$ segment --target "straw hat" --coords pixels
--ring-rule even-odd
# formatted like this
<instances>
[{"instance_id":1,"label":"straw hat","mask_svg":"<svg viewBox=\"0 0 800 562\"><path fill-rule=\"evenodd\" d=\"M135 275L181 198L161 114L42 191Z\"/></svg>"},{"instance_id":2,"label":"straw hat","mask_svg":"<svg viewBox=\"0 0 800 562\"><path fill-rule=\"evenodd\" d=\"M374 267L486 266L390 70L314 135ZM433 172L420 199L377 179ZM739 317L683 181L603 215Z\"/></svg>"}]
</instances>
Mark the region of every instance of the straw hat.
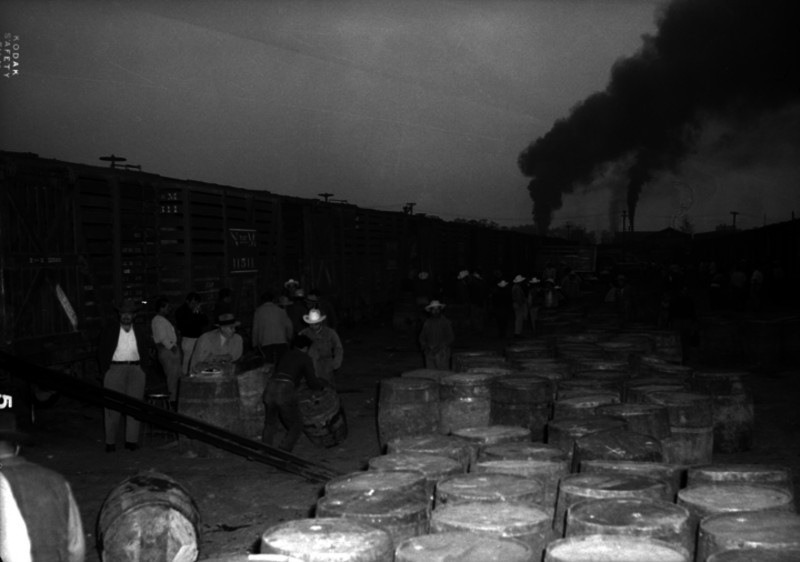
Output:
<instances>
[{"instance_id":1,"label":"straw hat","mask_svg":"<svg viewBox=\"0 0 800 562\"><path fill-rule=\"evenodd\" d=\"M317 324L323 322L326 318L326 316L322 314L319 309L311 309L307 315L303 315L303 320L308 324Z\"/></svg>"},{"instance_id":2,"label":"straw hat","mask_svg":"<svg viewBox=\"0 0 800 562\"><path fill-rule=\"evenodd\" d=\"M422 280L423 280L427 279L429 275L427 272L423 271L418 274L418 278Z\"/></svg>"},{"instance_id":3,"label":"straw hat","mask_svg":"<svg viewBox=\"0 0 800 562\"><path fill-rule=\"evenodd\" d=\"M460 280L465 278L469 276L469 272L467 270L463 270L459 272L457 278Z\"/></svg>"},{"instance_id":4,"label":"straw hat","mask_svg":"<svg viewBox=\"0 0 800 562\"><path fill-rule=\"evenodd\" d=\"M526 280L526 278L518 274L513 280L513 283L520 283Z\"/></svg>"},{"instance_id":5,"label":"straw hat","mask_svg":"<svg viewBox=\"0 0 800 562\"><path fill-rule=\"evenodd\" d=\"M428 311L432 310L436 308L441 309L445 308L446 305L437 300L432 300L428 305L423 308Z\"/></svg>"},{"instance_id":6,"label":"straw hat","mask_svg":"<svg viewBox=\"0 0 800 562\"><path fill-rule=\"evenodd\" d=\"M503 288L507 286L508 284L509 283L504 280L501 280L497 285L498 287Z\"/></svg>"},{"instance_id":7,"label":"straw hat","mask_svg":"<svg viewBox=\"0 0 800 562\"><path fill-rule=\"evenodd\" d=\"M284 287L297 286L299 286L299 281L289 278L291 279L287 280L284 284Z\"/></svg>"},{"instance_id":8,"label":"straw hat","mask_svg":"<svg viewBox=\"0 0 800 562\"><path fill-rule=\"evenodd\" d=\"M529 283L534 284L539 284L541 281L536 277L532 277L529 281Z\"/></svg>"}]
</instances>

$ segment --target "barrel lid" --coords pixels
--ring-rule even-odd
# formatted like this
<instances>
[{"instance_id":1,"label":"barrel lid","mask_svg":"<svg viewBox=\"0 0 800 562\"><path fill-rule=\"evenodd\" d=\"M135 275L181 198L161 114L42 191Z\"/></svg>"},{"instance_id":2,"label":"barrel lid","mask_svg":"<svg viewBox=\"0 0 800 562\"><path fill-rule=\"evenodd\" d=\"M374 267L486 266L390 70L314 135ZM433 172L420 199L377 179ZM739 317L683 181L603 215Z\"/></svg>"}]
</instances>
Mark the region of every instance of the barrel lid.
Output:
<instances>
[{"instance_id":1,"label":"barrel lid","mask_svg":"<svg viewBox=\"0 0 800 562\"><path fill-rule=\"evenodd\" d=\"M545 522L549 523L552 519L552 515L539 508L532 506L499 502L494 503L466 502L455 504L449 504L433 509L431 516L431 521L471 529L476 531L503 532L512 536L524 530L536 528Z\"/></svg>"},{"instance_id":2,"label":"barrel lid","mask_svg":"<svg viewBox=\"0 0 800 562\"><path fill-rule=\"evenodd\" d=\"M437 486L437 494L453 494L465 500L481 501L491 497L501 502L507 499L513 500L521 495L543 494L543 484L537 480L520 476L502 473L470 473L468 474L450 476L440 481Z\"/></svg>"},{"instance_id":3,"label":"barrel lid","mask_svg":"<svg viewBox=\"0 0 800 562\"><path fill-rule=\"evenodd\" d=\"M575 371L574 378L579 379L586 379L602 381L621 381L630 378L630 374L626 371L614 369L605 369L583 368Z\"/></svg>"},{"instance_id":4,"label":"barrel lid","mask_svg":"<svg viewBox=\"0 0 800 562\"><path fill-rule=\"evenodd\" d=\"M711 399L710 395L706 394L690 392L679 392L681 391L671 392L656 392L648 393L648 399L653 402L670 406L690 406L702 403L711 403Z\"/></svg>"},{"instance_id":5,"label":"barrel lid","mask_svg":"<svg viewBox=\"0 0 800 562\"><path fill-rule=\"evenodd\" d=\"M713 535L715 543L728 547L745 548L752 548L765 546L772 547L790 547L800 549L800 515L779 511L763 510L765 511L743 511L731 513L722 513L709 516L703 519L700 524L701 532Z\"/></svg>"},{"instance_id":6,"label":"barrel lid","mask_svg":"<svg viewBox=\"0 0 800 562\"><path fill-rule=\"evenodd\" d=\"M496 375L485 373L457 373L440 378L440 385L450 386L465 385L486 384L493 379Z\"/></svg>"},{"instance_id":7,"label":"barrel lid","mask_svg":"<svg viewBox=\"0 0 800 562\"><path fill-rule=\"evenodd\" d=\"M371 493L382 490L394 490L425 489L425 475L419 471L361 471L344 475L330 480L324 487L326 494L333 495L340 492L366 492Z\"/></svg>"},{"instance_id":8,"label":"barrel lid","mask_svg":"<svg viewBox=\"0 0 800 562\"><path fill-rule=\"evenodd\" d=\"M454 374L454 372L447 370L425 369L415 369L417 370L407 371L402 373L400 378L416 378L429 379L439 381L442 377Z\"/></svg>"},{"instance_id":9,"label":"barrel lid","mask_svg":"<svg viewBox=\"0 0 800 562\"><path fill-rule=\"evenodd\" d=\"M617 393L605 392L592 392L592 393L560 399L555 402L556 407L579 408L593 408L604 404L615 403L619 402L619 396Z\"/></svg>"},{"instance_id":10,"label":"barrel lid","mask_svg":"<svg viewBox=\"0 0 800 562\"><path fill-rule=\"evenodd\" d=\"M792 472L789 466L748 464L712 464L703 466L697 466L689 468L687 478L689 486L699 483L714 483L718 484L739 483L753 483L778 486L783 485L791 485L792 479Z\"/></svg>"},{"instance_id":11,"label":"barrel lid","mask_svg":"<svg viewBox=\"0 0 800 562\"><path fill-rule=\"evenodd\" d=\"M606 404L599 406L596 410L598 414L603 414L611 416L620 416L625 418L630 417L646 415L651 415L657 412L662 412L666 413L667 409L664 405L659 404L637 403L621 403L619 404Z\"/></svg>"},{"instance_id":12,"label":"barrel lid","mask_svg":"<svg viewBox=\"0 0 800 562\"><path fill-rule=\"evenodd\" d=\"M639 498L605 498L582 500L568 507L568 521L574 519L581 521L588 521L595 525L614 527L632 527L640 529L663 526L665 524L686 521L689 517L689 511L685 508L676 504L659 500Z\"/></svg>"},{"instance_id":13,"label":"barrel lid","mask_svg":"<svg viewBox=\"0 0 800 562\"><path fill-rule=\"evenodd\" d=\"M522 427L502 425L489 425L491 426L473 427L456 429L452 432L454 436L463 438L471 442L475 442L481 444L490 444L497 443L498 440L529 440L531 433L530 429Z\"/></svg>"},{"instance_id":14,"label":"barrel lid","mask_svg":"<svg viewBox=\"0 0 800 562\"><path fill-rule=\"evenodd\" d=\"M722 551L714 554L707 558L706 562L797 562L800 558L800 549L779 550L759 549L734 549Z\"/></svg>"},{"instance_id":15,"label":"barrel lid","mask_svg":"<svg viewBox=\"0 0 800 562\"><path fill-rule=\"evenodd\" d=\"M779 507L786 507L792 504L793 500L792 494L786 490L774 487L742 484L721 485L701 485L683 489L678 492L678 501L684 503L703 506L715 513L723 512L750 511Z\"/></svg>"},{"instance_id":16,"label":"barrel lid","mask_svg":"<svg viewBox=\"0 0 800 562\"><path fill-rule=\"evenodd\" d=\"M657 488L666 486L659 480L652 478L637 475L621 474L589 473L579 473L567 476L563 478L560 484L560 489L576 491L579 490L592 490L616 492L632 492Z\"/></svg>"},{"instance_id":17,"label":"barrel lid","mask_svg":"<svg viewBox=\"0 0 800 562\"><path fill-rule=\"evenodd\" d=\"M507 460L485 460L477 462L472 469L472 473L498 473L513 474L528 477L535 475L554 474L565 474L569 472L566 460L538 460L511 459Z\"/></svg>"},{"instance_id":18,"label":"barrel lid","mask_svg":"<svg viewBox=\"0 0 800 562\"><path fill-rule=\"evenodd\" d=\"M461 531L452 531L414 537L407 539L399 544L396 549L396 559L411 562L450 562L454 560L461 562L526 562L533 560L534 554L530 546L517 539L509 538L492 537Z\"/></svg>"},{"instance_id":19,"label":"barrel lid","mask_svg":"<svg viewBox=\"0 0 800 562\"><path fill-rule=\"evenodd\" d=\"M645 460L658 462L662 460L662 449L660 441L654 437L625 429L615 428L585 435L576 440L576 454L582 457L589 455L612 460L618 459L623 460Z\"/></svg>"},{"instance_id":20,"label":"barrel lid","mask_svg":"<svg viewBox=\"0 0 800 562\"><path fill-rule=\"evenodd\" d=\"M462 469L462 464L452 458L440 455L435 455L423 453L390 453L375 457L369 460L369 468L372 470L392 471L397 470L409 470L421 472L427 476L435 476L460 472Z\"/></svg>"},{"instance_id":21,"label":"barrel lid","mask_svg":"<svg viewBox=\"0 0 800 562\"><path fill-rule=\"evenodd\" d=\"M295 519L269 528L261 536L261 553L279 553L289 554L304 559L325 554L341 556L362 553L392 552L392 543L390 535L385 531L370 525L342 518Z\"/></svg>"},{"instance_id":22,"label":"barrel lid","mask_svg":"<svg viewBox=\"0 0 800 562\"><path fill-rule=\"evenodd\" d=\"M553 461L561 461L566 460L567 454L561 449L553 445L519 441L489 445L482 450L479 457L482 461L499 460L530 460Z\"/></svg>"},{"instance_id":23,"label":"barrel lid","mask_svg":"<svg viewBox=\"0 0 800 562\"><path fill-rule=\"evenodd\" d=\"M642 562L647 561L670 562L687 562L691 559L689 553L681 547L655 539L636 537L604 535L589 535L559 539L552 542L547 546L545 562L568 560L572 562Z\"/></svg>"},{"instance_id":24,"label":"barrel lid","mask_svg":"<svg viewBox=\"0 0 800 562\"><path fill-rule=\"evenodd\" d=\"M585 418L564 418L551 420L548 424L548 428L555 428L571 435L584 435L592 432L619 427L625 427L626 421L608 416L593 416Z\"/></svg>"},{"instance_id":25,"label":"barrel lid","mask_svg":"<svg viewBox=\"0 0 800 562\"><path fill-rule=\"evenodd\" d=\"M394 377L380 380L380 386L405 390L425 390L436 387L436 381L425 378L403 377Z\"/></svg>"}]
</instances>

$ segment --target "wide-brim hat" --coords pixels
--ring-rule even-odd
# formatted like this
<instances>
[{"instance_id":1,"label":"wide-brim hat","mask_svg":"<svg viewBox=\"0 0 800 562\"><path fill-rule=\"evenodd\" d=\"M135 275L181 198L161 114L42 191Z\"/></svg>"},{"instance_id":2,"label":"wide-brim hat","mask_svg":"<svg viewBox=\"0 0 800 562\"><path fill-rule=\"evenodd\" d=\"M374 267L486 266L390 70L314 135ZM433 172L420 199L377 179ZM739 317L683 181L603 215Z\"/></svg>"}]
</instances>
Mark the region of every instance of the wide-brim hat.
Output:
<instances>
[{"instance_id":1,"label":"wide-brim hat","mask_svg":"<svg viewBox=\"0 0 800 562\"><path fill-rule=\"evenodd\" d=\"M289 278L291 279L287 280L284 284L284 287L288 287L294 285L298 285L300 284L299 281Z\"/></svg>"},{"instance_id":2,"label":"wide-brim hat","mask_svg":"<svg viewBox=\"0 0 800 562\"><path fill-rule=\"evenodd\" d=\"M30 436L26 433L19 430L17 422L17 417L12 410L2 410L0 413L0 440L5 441L11 441L17 443L26 443L30 441Z\"/></svg>"},{"instance_id":3,"label":"wide-brim hat","mask_svg":"<svg viewBox=\"0 0 800 562\"><path fill-rule=\"evenodd\" d=\"M504 280L501 280L497 285L498 287L503 288L507 286L508 284L509 283Z\"/></svg>"},{"instance_id":4,"label":"wide-brim hat","mask_svg":"<svg viewBox=\"0 0 800 562\"><path fill-rule=\"evenodd\" d=\"M459 272L457 278L459 279L463 279L469 276L469 272L467 270L463 270Z\"/></svg>"},{"instance_id":5,"label":"wide-brim hat","mask_svg":"<svg viewBox=\"0 0 800 562\"><path fill-rule=\"evenodd\" d=\"M542 281L536 277L532 277L529 281L529 283L534 284L538 284Z\"/></svg>"},{"instance_id":6,"label":"wide-brim hat","mask_svg":"<svg viewBox=\"0 0 800 562\"><path fill-rule=\"evenodd\" d=\"M424 271L423 271L418 274L418 278L422 280L424 280L428 278L428 273Z\"/></svg>"},{"instance_id":7,"label":"wide-brim hat","mask_svg":"<svg viewBox=\"0 0 800 562\"><path fill-rule=\"evenodd\" d=\"M326 318L326 316L322 314L319 309L311 309L308 314L302 316L303 320L308 324L317 324L323 322Z\"/></svg>"},{"instance_id":8,"label":"wide-brim hat","mask_svg":"<svg viewBox=\"0 0 800 562\"><path fill-rule=\"evenodd\" d=\"M238 326L241 324L235 317L232 313L223 313L218 316L216 326L220 327L225 326Z\"/></svg>"},{"instance_id":9,"label":"wide-brim hat","mask_svg":"<svg viewBox=\"0 0 800 562\"><path fill-rule=\"evenodd\" d=\"M432 310L436 308L444 308L447 306L446 305L437 300L432 300L428 305L424 307L426 311L427 310Z\"/></svg>"},{"instance_id":10,"label":"wide-brim hat","mask_svg":"<svg viewBox=\"0 0 800 562\"><path fill-rule=\"evenodd\" d=\"M520 275L518 275L513 279L513 283L520 283L526 280L526 278Z\"/></svg>"},{"instance_id":11,"label":"wide-brim hat","mask_svg":"<svg viewBox=\"0 0 800 562\"><path fill-rule=\"evenodd\" d=\"M116 307L118 313L133 313L138 312L140 308L137 302L133 299L127 298L122 301L120 305Z\"/></svg>"}]
</instances>

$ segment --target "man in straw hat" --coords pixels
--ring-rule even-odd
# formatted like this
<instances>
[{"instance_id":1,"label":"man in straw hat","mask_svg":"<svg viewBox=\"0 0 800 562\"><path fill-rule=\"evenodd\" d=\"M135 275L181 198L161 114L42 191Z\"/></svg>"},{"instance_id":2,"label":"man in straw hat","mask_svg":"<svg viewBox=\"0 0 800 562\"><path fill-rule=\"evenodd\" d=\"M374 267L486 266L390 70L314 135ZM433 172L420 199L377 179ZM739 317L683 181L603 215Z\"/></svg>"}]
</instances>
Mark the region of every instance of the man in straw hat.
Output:
<instances>
[{"instance_id":1,"label":"man in straw hat","mask_svg":"<svg viewBox=\"0 0 800 562\"><path fill-rule=\"evenodd\" d=\"M521 338L525 320L528 318L528 309L527 296L524 285L526 278L518 274L513 280L511 292L512 304L514 312L514 338Z\"/></svg>"},{"instance_id":2,"label":"man in straw hat","mask_svg":"<svg viewBox=\"0 0 800 562\"><path fill-rule=\"evenodd\" d=\"M337 332L325 324L326 316L318 309L310 309L303 319L307 326L299 333L308 337L312 343L308 353L314 363L316 376L329 384L332 388L336 388L335 373L341 366L343 359L343 346Z\"/></svg>"},{"instance_id":3,"label":"man in straw hat","mask_svg":"<svg viewBox=\"0 0 800 562\"><path fill-rule=\"evenodd\" d=\"M58 560L69 562L83 562L85 558L85 541L80 513L69 485L60 474L28 461L19 455L21 445L29 441L28 436L18 430L16 417L12 410L0 410L0 559L8 562L21 561Z\"/></svg>"},{"instance_id":4,"label":"man in straw hat","mask_svg":"<svg viewBox=\"0 0 800 562\"><path fill-rule=\"evenodd\" d=\"M134 319L140 307L131 299L125 299L117 309L119 319L118 323L102 333L97 350L99 368L105 373L103 382L104 388L122 393L132 398L143 400L145 391L146 375L143 368L149 361L149 344L151 337L141 325L134 325ZM104 412L106 453L116 451L117 432L121 418L120 412L108 408ZM140 422L132 416L125 416L125 448L134 452L138 447L140 428Z\"/></svg>"},{"instance_id":5,"label":"man in straw hat","mask_svg":"<svg viewBox=\"0 0 800 562\"><path fill-rule=\"evenodd\" d=\"M240 323L235 317L233 313L226 312L218 315L215 329L205 333L198 339L190 364L190 373L196 373L206 369L220 369L224 371L230 371L233 362L237 361L243 355L243 341L241 336L235 332Z\"/></svg>"},{"instance_id":6,"label":"man in straw hat","mask_svg":"<svg viewBox=\"0 0 800 562\"><path fill-rule=\"evenodd\" d=\"M430 315L425 321L419 336L419 342L423 352L426 369L450 370L451 348L454 339L454 334L451 321L441 313L446 305L437 300L433 300L424 308Z\"/></svg>"}]
</instances>

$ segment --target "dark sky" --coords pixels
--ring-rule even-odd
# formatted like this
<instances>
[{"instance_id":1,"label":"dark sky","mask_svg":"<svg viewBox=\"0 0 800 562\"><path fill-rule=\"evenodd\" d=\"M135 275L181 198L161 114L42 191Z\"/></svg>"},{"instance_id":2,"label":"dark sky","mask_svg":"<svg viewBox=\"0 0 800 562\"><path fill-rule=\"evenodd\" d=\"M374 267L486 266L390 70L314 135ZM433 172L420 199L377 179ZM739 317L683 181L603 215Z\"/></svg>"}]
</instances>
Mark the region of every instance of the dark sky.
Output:
<instances>
[{"instance_id":1,"label":"dark sky","mask_svg":"<svg viewBox=\"0 0 800 562\"><path fill-rule=\"evenodd\" d=\"M409 1L165 1L57 2L0 0L0 31L18 36L19 76L0 79L0 149L31 152L62 160L98 164L99 156L114 153L152 173L309 197L325 191L364 207L396 210L413 201L417 210L446 218L486 218L504 225L530 223L532 203L516 160L520 152L583 99L606 86L614 61L636 53L644 33L654 33L658 0ZM682 207L714 224L728 220L730 206L746 204L753 190L771 182L766 170L748 169L731 200L720 200L718 161L708 158L688 164L686 175L658 185L640 202L638 223L642 228L668 226ZM591 229L607 229L615 191L596 184L591 191L568 197L553 223L565 220L587 223ZM798 204L797 191L776 190L775 205L748 209L760 225L761 213L782 213ZM736 151L742 140L720 147L716 138L709 139L717 151Z\"/></svg>"}]
</instances>

